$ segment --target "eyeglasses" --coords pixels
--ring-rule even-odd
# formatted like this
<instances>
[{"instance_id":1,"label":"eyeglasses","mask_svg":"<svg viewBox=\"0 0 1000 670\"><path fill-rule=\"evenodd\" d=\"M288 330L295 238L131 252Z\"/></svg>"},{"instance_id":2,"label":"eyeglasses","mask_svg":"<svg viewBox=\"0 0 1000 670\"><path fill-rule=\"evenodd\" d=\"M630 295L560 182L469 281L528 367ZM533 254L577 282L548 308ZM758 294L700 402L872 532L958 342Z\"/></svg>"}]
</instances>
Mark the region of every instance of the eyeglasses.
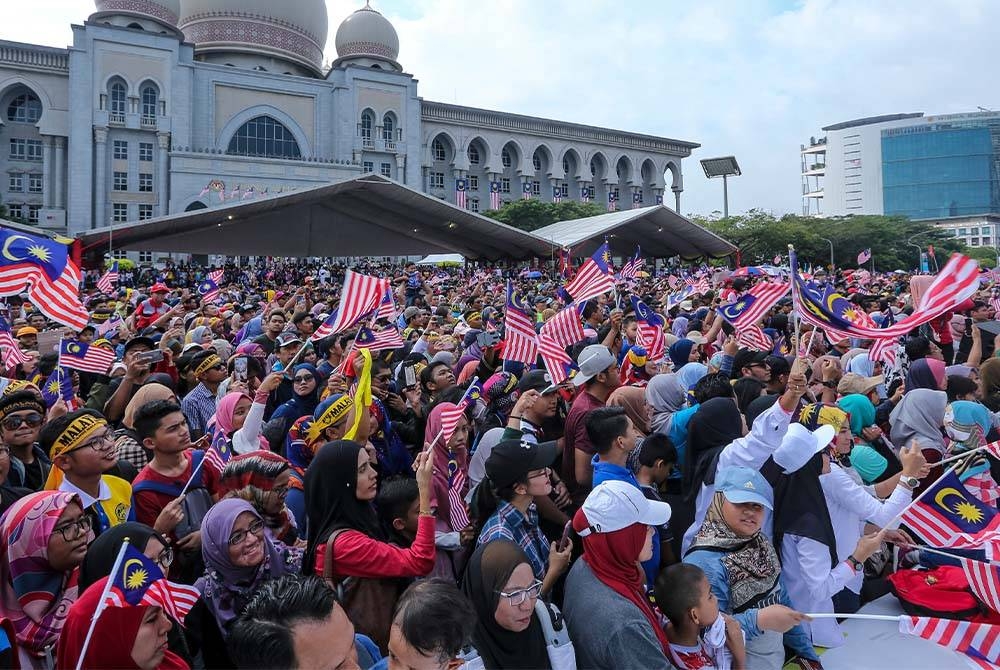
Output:
<instances>
[{"instance_id":1,"label":"eyeglasses","mask_svg":"<svg viewBox=\"0 0 1000 670\"><path fill-rule=\"evenodd\" d=\"M163 568L164 574L172 563L174 558L174 554L171 548L167 547L156 556L155 561L161 568Z\"/></svg>"},{"instance_id":2,"label":"eyeglasses","mask_svg":"<svg viewBox=\"0 0 1000 670\"><path fill-rule=\"evenodd\" d=\"M108 430L103 433L96 436L79 447L79 449L90 448L98 452L107 452L113 450L115 442L113 432Z\"/></svg>"},{"instance_id":3,"label":"eyeglasses","mask_svg":"<svg viewBox=\"0 0 1000 670\"><path fill-rule=\"evenodd\" d=\"M527 588L508 593L501 591L497 591L498 595L507 598L510 605L516 607L520 605L530 598L534 600L539 597L542 585L541 580L535 580L532 585Z\"/></svg>"},{"instance_id":4,"label":"eyeglasses","mask_svg":"<svg viewBox=\"0 0 1000 670\"><path fill-rule=\"evenodd\" d=\"M271 492L281 497L286 496L290 486L284 485L286 486L280 486L272 488Z\"/></svg>"},{"instance_id":5,"label":"eyeglasses","mask_svg":"<svg viewBox=\"0 0 1000 670\"><path fill-rule=\"evenodd\" d=\"M69 542L74 541L91 530L92 526L92 521L91 517L85 515L75 521L66 523L53 529L53 532L60 533L64 541Z\"/></svg>"},{"instance_id":6,"label":"eyeglasses","mask_svg":"<svg viewBox=\"0 0 1000 670\"><path fill-rule=\"evenodd\" d=\"M306 383L315 379L310 375L308 376L294 377L292 381L295 383Z\"/></svg>"},{"instance_id":7,"label":"eyeglasses","mask_svg":"<svg viewBox=\"0 0 1000 670\"><path fill-rule=\"evenodd\" d=\"M228 541L230 546L237 546L241 544L245 541L249 534L253 534L255 536L260 536L264 525L262 519L258 519L250 523L251 524L245 529L236 531L231 534Z\"/></svg>"},{"instance_id":8,"label":"eyeglasses","mask_svg":"<svg viewBox=\"0 0 1000 670\"><path fill-rule=\"evenodd\" d=\"M24 415L12 415L4 418L1 424L4 429L11 430L15 430L20 427L23 423L28 425L28 427L34 428L40 426L43 421L42 415L35 412Z\"/></svg>"}]
</instances>

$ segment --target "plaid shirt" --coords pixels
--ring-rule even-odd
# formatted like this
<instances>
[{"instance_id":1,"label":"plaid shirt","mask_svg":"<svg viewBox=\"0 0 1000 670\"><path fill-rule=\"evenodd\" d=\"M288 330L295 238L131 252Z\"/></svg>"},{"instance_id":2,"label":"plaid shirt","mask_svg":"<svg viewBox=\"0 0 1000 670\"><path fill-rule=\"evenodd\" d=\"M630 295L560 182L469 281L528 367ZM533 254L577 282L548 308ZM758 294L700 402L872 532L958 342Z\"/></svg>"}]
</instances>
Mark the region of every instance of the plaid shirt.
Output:
<instances>
[{"instance_id":1,"label":"plaid shirt","mask_svg":"<svg viewBox=\"0 0 1000 670\"><path fill-rule=\"evenodd\" d=\"M511 502L502 501L495 512L487 521L478 538L477 545L482 545L497 539L505 539L519 545L527 556L537 579L544 579L548 563L549 541L538 526L538 515L534 503L530 505L526 515L522 514Z\"/></svg>"},{"instance_id":2,"label":"plaid shirt","mask_svg":"<svg viewBox=\"0 0 1000 670\"><path fill-rule=\"evenodd\" d=\"M115 432L115 442L117 448L118 458L129 462L137 468L137 470L141 470L150 460L150 455L136 439L133 433L127 429L120 429Z\"/></svg>"},{"instance_id":3,"label":"plaid shirt","mask_svg":"<svg viewBox=\"0 0 1000 670\"><path fill-rule=\"evenodd\" d=\"M200 383L185 396L181 403L182 410L190 427L192 439L196 439L207 432L207 424L216 411L217 401L216 396L210 392L204 383Z\"/></svg>"}]
</instances>

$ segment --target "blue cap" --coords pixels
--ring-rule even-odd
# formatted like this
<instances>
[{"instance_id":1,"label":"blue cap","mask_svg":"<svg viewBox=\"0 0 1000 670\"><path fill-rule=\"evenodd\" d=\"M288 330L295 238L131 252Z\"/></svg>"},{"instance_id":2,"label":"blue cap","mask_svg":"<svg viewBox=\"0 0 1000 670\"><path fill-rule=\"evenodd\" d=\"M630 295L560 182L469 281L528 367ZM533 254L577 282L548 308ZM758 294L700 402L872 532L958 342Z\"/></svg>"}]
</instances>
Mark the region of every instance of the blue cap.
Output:
<instances>
[{"instance_id":1,"label":"blue cap","mask_svg":"<svg viewBox=\"0 0 1000 670\"><path fill-rule=\"evenodd\" d=\"M733 504L750 503L757 503L773 511L773 492L772 488L759 471L751 468L740 466L730 466L719 470L716 476L715 491L723 493L728 501Z\"/></svg>"}]
</instances>

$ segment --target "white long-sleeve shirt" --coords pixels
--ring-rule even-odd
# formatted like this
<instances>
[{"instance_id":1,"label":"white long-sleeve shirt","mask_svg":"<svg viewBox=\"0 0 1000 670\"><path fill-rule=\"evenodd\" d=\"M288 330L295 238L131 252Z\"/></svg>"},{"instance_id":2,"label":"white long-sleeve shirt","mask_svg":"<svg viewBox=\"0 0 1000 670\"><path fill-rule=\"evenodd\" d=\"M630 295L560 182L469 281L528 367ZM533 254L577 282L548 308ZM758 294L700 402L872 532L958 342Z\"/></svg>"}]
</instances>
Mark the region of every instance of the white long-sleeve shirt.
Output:
<instances>
[{"instance_id":1,"label":"white long-sleeve shirt","mask_svg":"<svg viewBox=\"0 0 1000 670\"><path fill-rule=\"evenodd\" d=\"M244 454L262 449L259 439L263 425L263 418L265 410L265 404L254 401L248 412L242 428L235 432L232 439L233 450L238 454Z\"/></svg>"},{"instance_id":2,"label":"white long-sleeve shirt","mask_svg":"<svg viewBox=\"0 0 1000 670\"><path fill-rule=\"evenodd\" d=\"M792 413L786 412L778 402L773 405L762 413L754 420L749 434L735 440L724 448L719 456L716 472L728 466L743 466L758 470L780 445L788 429ZM685 532L682 544L682 555L686 554L703 522L715 492L714 486L702 483L697 497L694 522ZM766 530L770 527L765 521Z\"/></svg>"},{"instance_id":3,"label":"white long-sleeve shirt","mask_svg":"<svg viewBox=\"0 0 1000 670\"><path fill-rule=\"evenodd\" d=\"M835 463L831 463L831 472L820 476L820 482L823 489L836 539L838 559L842 561L849 556L864 533L865 522L869 522L884 529L912 500L912 492L903 485L897 485L888 499L882 501L853 479L847 470ZM854 592L860 593L863 574L858 574L845 585ZM891 527L898 527L898 522Z\"/></svg>"},{"instance_id":4,"label":"white long-sleeve shirt","mask_svg":"<svg viewBox=\"0 0 1000 670\"><path fill-rule=\"evenodd\" d=\"M834 567L830 567L831 558L829 548L824 544L813 539L791 534L784 534L781 549L782 579L788 592L793 608L801 612L832 613L834 609L832 598L857 576L851 565L843 559ZM803 628L811 638L814 646L835 647L843 644L843 633L834 618L802 622Z\"/></svg>"}]
</instances>

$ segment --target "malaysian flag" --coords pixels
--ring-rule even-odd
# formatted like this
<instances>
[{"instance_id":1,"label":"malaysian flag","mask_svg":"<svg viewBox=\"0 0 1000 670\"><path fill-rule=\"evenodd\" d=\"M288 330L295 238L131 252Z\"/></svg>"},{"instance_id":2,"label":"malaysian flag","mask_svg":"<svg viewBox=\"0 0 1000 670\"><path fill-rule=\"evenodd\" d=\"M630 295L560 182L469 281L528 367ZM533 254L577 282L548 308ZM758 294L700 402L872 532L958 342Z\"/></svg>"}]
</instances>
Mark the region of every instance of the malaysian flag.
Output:
<instances>
[{"instance_id":1,"label":"malaysian flag","mask_svg":"<svg viewBox=\"0 0 1000 670\"><path fill-rule=\"evenodd\" d=\"M108 370L116 358L115 353L100 347L95 347L74 339L64 339L60 341L59 360L59 365L77 370L102 374L107 374Z\"/></svg>"},{"instance_id":2,"label":"malaysian flag","mask_svg":"<svg viewBox=\"0 0 1000 670\"><path fill-rule=\"evenodd\" d=\"M565 290L571 295L576 302L581 302L615 289L614 280L610 270L611 258L608 244L604 242L595 252L577 271L572 280L565 286Z\"/></svg>"},{"instance_id":3,"label":"malaysian flag","mask_svg":"<svg viewBox=\"0 0 1000 670\"><path fill-rule=\"evenodd\" d=\"M564 279L567 279L572 276L572 261L570 249L562 248L557 251L558 256L559 272Z\"/></svg>"},{"instance_id":4,"label":"malaysian flag","mask_svg":"<svg viewBox=\"0 0 1000 670\"><path fill-rule=\"evenodd\" d=\"M27 289L31 303L47 317L76 331L83 330L89 319L89 315L80 298L81 275L79 269L69 257L67 247L51 239L18 232L5 228L0 228L0 290L0 296L18 295Z\"/></svg>"},{"instance_id":5,"label":"malaysian flag","mask_svg":"<svg viewBox=\"0 0 1000 670\"><path fill-rule=\"evenodd\" d=\"M692 289L692 295L705 295L710 292L712 288L708 278L703 276L698 279L693 281L690 285Z\"/></svg>"},{"instance_id":6,"label":"malaysian flag","mask_svg":"<svg viewBox=\"0 0 1000 670\"><path fill-rule=\"evenodd\" d=\"M174 621L183 621L201 596L200 591L194 587L170 582L166 580L158 564L135 548L126 539L113 568L113 574L109 576L100 607L159 606Z\"/></svg>"},{"instance_id":7,"label":"malaysian flag","mask_svg":"<svg viewBox=\"0 0 1000 670\"><path fill-rule=\"evenodd\" d=\"M456 206L465 209L467 206L467 180L460 178L456 180Z\"/></svg>"},{"instance_id":8,"label":"malaysian flag","mask_svg":"<svg viewBox=\"0 0 1000 670\"><path fill-rule=\"evenodd\" d=\"M608 195L607 212L613 212L617 210L617 195L614 191L609 191Z\"/></svg>"},{"instance_id":9,"label":"malaysian flag","mask_svg":"<svg viewBox=\"0 0 1000 670\"><path fill-rule=\"evenodd\" d=\"M640 248L637 246L634 256L624 263L619 272L619 278L623 280L628 279L636 279L644 264L640 254Z\"/></svg>"},{"instance_id":10,"label":"malaysian flag","mask_svg":"<svg viewBox=\"0 0 1000 670\"><path fill-rule=\"evenodd\" d=\"M514 291L512 282L508 279L506 289L506 302L504 320L504 339L503 358L507 361L517 361L532 366L537 360L537 349L538 343L537 336L534 326L533 310L526 304L522 296L518 296Z\"/></svg>"},{"instance_id":11,"label":"malaysian flag","mask_svg":"<svg viewBox=\"0 0 1000 670\"><path fill-rule=\"evenodd\" d=\"M72 377L70 373L58 365L52 372L41 387L42 396L46 406L50 408L61 398L68 403L72 401L75 395L72 382Z\"/></svg>"},{"instance_id":12,"label":"malaysian flag","mask_svg":"<svg viewBox=\"0 0 1000 670\"><path fill-rule=\"evenodd\" d=\"M243 194L241 199L245 199L252 198L255 194L255 190L253 186L249 186Z\"/></svg>"},{"instance_id":13,"label":"malaysian flag","mask_svg":"<svg viewBox=\"0 0 1000 670\"><path fill-rule=\"evenodd\" d=\"M566 353L566 348L584 339L585 336L580 318L580 311L576 305L571 304L559 311L542 326L538 338L538 352L542 358L546 369L552 378L554 384L558 384L570 377L575 367L572 360Z\"/></svg>"},{"instance_id":14,"label":"malaysian flag","mask_svg":"<svg viewBox=\"0 0 1000 670\"><path fill-rule=\"evenodd\" d=\"M499 210L501 207L501 184L497 181L490 181L490 208L493 210Z\"/></svg>"},{"instance_id":15,"label":"malaysian flag","mask_svg":"<svg viewBox=\"0 0 1000 670\"><path fill-rule=\"evenodd\" d=\"M667 295L666 300L666 307L667 311L679 305L684 301L691 297L694 293L692 286L685 286L685 287L676 292Z\"/></svg>"},{"instance_id":16,"label":"malaysian flag","mask_svg":"<svg viewBox=\"0 0 1000 670\"><path fill-rule=\"evenodd\" d=\"M965 654L972 666L984 670L997 670L1000 659L1000 625L939 618L908 616L903 615L899 620L899 631L904 634L916 636L952 650Z\"/></svg>"},{"instance_id":17,"label":"malaysian flag","mask_svg":"<svg viewBox=\"0 0 1000 670\"><path fill-rule=\"evenodd\" d=\"M663 199L663 195L658 193L655 197L655 204L658 205L663 205L664 200Z\"/></svg>"},{"instance_id":18,"label":"malaysian flag","mask_svg":"<svg viewBox=\"0 0 1000 670\"><path fill-rule=\"evenodd\" d=\"M394 300L393 292L391 287L387 287L385 293L380 302L375 316L375 320L387 319L391 322L394 321L397 315L397 311Z\"/></svg>"},{"instance_id":19,"label":"malaysian flag","mask_svg":"<svg viewBox=\"0 0 1000 670\"><path fill-rule=\"evenodd\" d=\"M230 193L230 198L234 198L239 199L241 195L241 185L236 184Z\"/></svg>"},{"instance_id":20,"label":"malaysian flag","mask_svg":"<svg viewBox=\"0 0 1000 670\"><path fill-rule=\"evenodd\" d=\"M354 325L364 316L372 313L379 305L389 286L388 281L382 278L361 274L347 269L339 305L311 336L309 341L316 341L347 329Z\"/></svg>"},{"instance_id":21,"label":"malaysian flag","mask_svg":"<svg viewBox=\"0 0 1000 670\"><path fill-rule=\"evenodd\" d=\"M6 319L0 316L0 356L2 356L2 362L5 370L10 370L27 360L14 338L9 324Z\"/></svg>"},{"instance_id":22,"label":"malaysian flag","mask_svg":"<svg viewBox=\"0 0 1000 670\"><path fill-rule=\"evenodd\" d=\"M448 454L448 482L449 520L452 530L462 530L468 527L470 522L464 499L466 480L466 474L458 465L457 459L449 447ZM456 405L445 406L440 415L441 427L440 437L445 445L449 443L467 407L479 399L483 391L476 376L472 381L460 400Z\"/></svg>"},{"instance_id":23,"label":"malaysian flag","mask_svg":"<svg viewBox=\"0 0 1000 670\"><path fill-rule=\"evenodd\" d=\"M560 186L553 186L553 193L552 200L555 204L561 202L562 198L562 190Z\"/></svg>"},{"instance_id":24,"label":"malaysian flag","mask_svg":"<svg viewBox=\"0 0 1000 670\"><path fill-rule=\"evenodd\" d=\"M585 186L581 188L581 200L584 202L590 202L591 198L590 191L590 187Z\"/></svg>"},{"instance_id":25,"label":"malaysian flag","mask_svg":"<svg viewBox=\"0 0 1000 670\"><path fill-rule=\"evenodd\" d=\"M870 261L872 255L870 248L866 248L859 253L857 257L857 263L859 266L864 264Z\"/></svg>"},{"instance_id":26,"label":"malaysian flag","mask_svg":"<svg viewBox=\"0 0 1000 670\"><path fill-rule=\"evenodd\" d=\"M648 360L655 363L663 359L665 352L664 334L663 330L665 323L663 318L652 310L636 296L632 296L631 300L636 316L638 343L646 349Z\"/></svg>"},{"instance_id":27,"label":"malaysian flag","mask_svg":"<svg viewBox=\"0 0 1000 670\"><path fill-rule=\"evenodd\" d=\"M522 199L531 199L532 195L532 183L525 181L522 185Z\"/></svg>"},{"instance_id":28,"label":"malaysian flag","mask_svg":"<svg viewBox=\"0 0 1000 670\"><path fill-rule=\"evenodd\" d=\"M745 329L763 319L775 304L789 292L790 285L786 283L763 282L755 285L735 302L719 307L719 314L738 330Z\"/></svg>"},{"instance_id":29,"label":"malaysian flag","mask_svg":"<svg viewBox=\"0 0 1000 670\"><path fill-rule=\"evenodd\" d=\"M761 327L755 324L740 329L737 333L737 342L740 347L765 352L771 352L774 348L774 343Z\"/></svg>"},{"instance_id":30,"label":"malaysian flag","mask_svg":"<svg viewBox=\"0 0 1000 670\"><path fill-rule=\"evenodd\" d=\"M997 291L993 291L989 300L989 306L993 309L995 313L1000 314L1000 295Z\"/></svg>"},{"instance_id":31,"label":"malaysian flag","mask_svg":"<svg viewBox=\"0 0 1000 670\"><path fill-rule=\"evenodd\" d=\"M1000 612L1000 568L990 562L956 557L962 567L974 595L983 603L995 612Z\"/></svg>"},{"instance_id":32,"label":"malaysian flag","mask_svg":"<svg viewBox=\"0 0 1000 670\"><path fill-rule=\"evenodd\" d=\"M223 280L224 270L220 269L209 273L203 281L198 285L197 290L203 302L210 303L214 302L218 298L220 290L219 283Z\"/></svg>"},{"instance_id":33,"label":"malaysian flag","mask_svg":"<svg viewBox=\"0 0 1000 670\"><path fill-rule=\"evenodd\" d=\"M1000 540L1000 516L995 508L991 508L967 491L955 473L950 471L944 474L922 497L910 505L901 516L901 521L926 541L929 546L945 548L981 548L986 545L986 556L992 556L993 548Z\"/></svg>"},{"instance_id":34,"label":"malaysian flag","mask_svg":"<svg viewBox=\"0 0 1000 670\"><path fill-rule=\"evenodd\" d=\"M110 293L119 279L119 272L118 261L114 261L111 266L97 281L96 286L98 289L105 293Z\"/></svg>"},{"instance_id":35,"label":"malaysian flag","mask_svg":"<svg viewBox=\"0 0 1000 670\"><path fill-rule=\"evenodd\" d=\"M636 191L633 193L632 204L632 209L640 208L642 205L642 194L640 191Z\"/></svg>"},{"instance_id":36,"label":"malaysian flag","mask_svg":"<svg viewBox=\"0 0 1000 670\"><path fill-rule=\"evenodd\" d=\"M215 414L209 419L208 430L213 437L208 449L204 453L204 461L221 475L232 456L232 451L229 438L225 431L219 426Z\"/></svg>"},{"instance_id":37,"label":"malaysian flag","mask_svg":"<svg viewBox=\"0 0 1000 670\"><path fill-rule=\"evenodd\" d=\"M396 326L391 325L376 331L366 327L362 327L359 331L355 341L357 346L369 349L371 351L394 350L406 346Z\"/></svg>"},{"instance_id":38,"label":"malaysian flag","mask_svg":"<svg viewBox=\"0 0 1000 670\"><path fill-rule=\"evenodd\" d=\"M96 334L100 337L106 337L110 332L118 330L123 325L124 321L120 313L114 312L103 322L96 325L95 328Z\"/></svg>"}]
</instances>

